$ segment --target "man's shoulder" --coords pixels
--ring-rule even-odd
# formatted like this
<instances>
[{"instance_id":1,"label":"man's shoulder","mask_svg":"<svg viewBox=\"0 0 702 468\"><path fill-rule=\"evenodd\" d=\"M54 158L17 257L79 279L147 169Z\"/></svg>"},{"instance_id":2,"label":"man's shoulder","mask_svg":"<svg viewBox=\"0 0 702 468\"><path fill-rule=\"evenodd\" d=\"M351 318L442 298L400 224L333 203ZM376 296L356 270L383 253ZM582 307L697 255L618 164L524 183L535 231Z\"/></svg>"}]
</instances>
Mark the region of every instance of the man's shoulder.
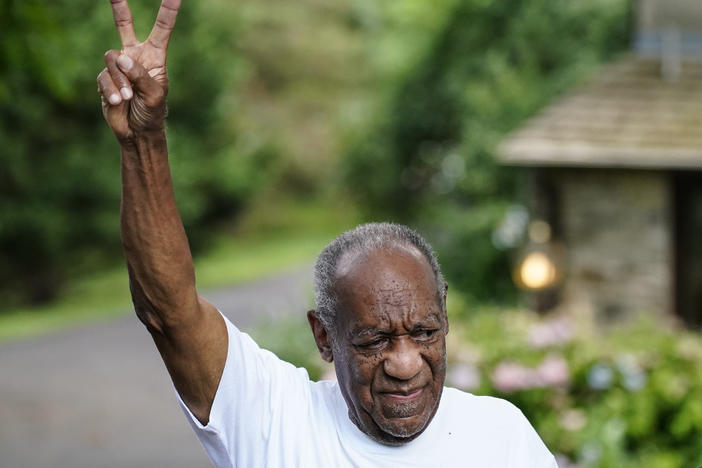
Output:
<instances>
[{"instance_id":1,"label":"man's shoulder","mask_svg":"<svg viewBox=\"0 0 702 468\"><path fill-rule=\"evenodd\" d=\"M507 400L491 396L484 396L476 395L451 387L444 387L442 399L453 408L460 409L467 409L473 411L487 411L493 413L520 415L521 411L513 404Z\"/></svg>"},{"instance_id":2,"label":"man's shoulder","mask_svg":"<svg viewBox=\"0 0 702 468\"><path fill-rule=\"evenodd\" d=\"M441 404L445 409L444 413L449 419L465 421L479 421L484 428L486 424L498 427L508 427L515 428L525 424L530 425L520 409L507 400L490 396L479 396L450 387L444 387Z\"/></svg>"},{"instance_id":3,"label":"man's shoulder","mask_svg":"<svg viewBox=\"0 0 702 468\"><path fill-rule=\"evenodd\" d=\"M503 457L505 462L499 466L556 467L554 459L520 409L507 400L489 396L479 396L445 386L442 401L443 427L448 428L465 444L472 444L471 446L490 460Z\"/></svg>"}]
</instances>

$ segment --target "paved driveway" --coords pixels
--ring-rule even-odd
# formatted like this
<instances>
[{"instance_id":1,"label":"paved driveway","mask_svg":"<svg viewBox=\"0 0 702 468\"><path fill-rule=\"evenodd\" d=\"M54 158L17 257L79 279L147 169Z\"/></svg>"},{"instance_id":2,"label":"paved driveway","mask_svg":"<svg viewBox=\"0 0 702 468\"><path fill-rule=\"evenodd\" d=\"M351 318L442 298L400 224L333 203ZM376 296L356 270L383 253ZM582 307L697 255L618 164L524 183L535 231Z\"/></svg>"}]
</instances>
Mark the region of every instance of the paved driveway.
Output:
<instances>
[{"instance_id":1,"label":"paved driveway","mask_svg":"<svg viewBox=\"0 0 702 468\"><path fill-rule=\"evenodd\" d=\"M0 468L80 468L155 467L194 468L211 466L178 406L169 378L149 335L132 314L109 322L95 324L40 337L0 345ZM260 319L294 313L303 316L311 302L311 267L305 267L247 285L203 293L241 328L249 327Z\"/></svg>"}]
</instances>

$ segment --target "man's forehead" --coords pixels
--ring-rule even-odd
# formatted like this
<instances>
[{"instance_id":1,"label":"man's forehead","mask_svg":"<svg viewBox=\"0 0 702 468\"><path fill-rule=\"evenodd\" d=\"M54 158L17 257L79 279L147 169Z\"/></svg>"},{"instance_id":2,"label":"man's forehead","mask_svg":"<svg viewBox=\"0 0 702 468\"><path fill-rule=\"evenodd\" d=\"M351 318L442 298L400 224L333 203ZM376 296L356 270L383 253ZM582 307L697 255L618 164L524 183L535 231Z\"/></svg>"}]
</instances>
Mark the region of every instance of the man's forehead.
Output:
<instances>
[{"instance_id":1,"label":"man's forehead","mask_svg":"<svg viewBox=\"0 0 702 468\"><path fill-rule=\"evenodd\" d=\"M345 278L362 268L365 274L372 272L377 272L386 268L394 263L406 263L408 260L413 261L431 270L429 263L423 254L416 246L399 243L367 250L352 249L342 254L337 263L336 272L335 276L337 280Z\"/></svg>"},{"instance_id":2,"label":"man's forehead","mask_svg":"<svg viewBox=\"0 0 702 468\"><path fill-rule=\"evenodd\" d=\"M363 256L356 255L346 258L337 275L337 290L346 313L343 319L350 329L360 330L376 327L390 327L392 322L398 326L400 321L406 326L412 327L418 324L429 324L440 321L440 308L437 301L436 286L431 268L422 254L416 248L414 249L385 250L372 252Z\"/></svg>"},{"instance_id":3,"label":"man's forehead","mask_svg":"<svg viewBox=\"0 0 702 468\"><path fill-rule=\"evenodd\" d=\"M394 314L381 312L368 314L355 314L348 319L347 329L350 334L356 336L368 335L376 333L379 331L389 331L396 330L399 326L401 330L405 329L408 331L429 327L440 327L443 323L438 310L430 309L421 311L417 310L412 313L402 314Z\"/></svg>"}]
</instances>

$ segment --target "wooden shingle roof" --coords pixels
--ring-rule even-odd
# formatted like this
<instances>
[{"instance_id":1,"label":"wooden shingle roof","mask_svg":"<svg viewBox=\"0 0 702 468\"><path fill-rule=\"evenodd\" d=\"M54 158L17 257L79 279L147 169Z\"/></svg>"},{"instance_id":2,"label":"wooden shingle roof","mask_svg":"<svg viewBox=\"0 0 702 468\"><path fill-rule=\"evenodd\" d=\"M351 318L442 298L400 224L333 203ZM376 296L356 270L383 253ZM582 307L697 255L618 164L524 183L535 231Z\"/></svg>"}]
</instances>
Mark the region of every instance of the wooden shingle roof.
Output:
<instances>
[{"instance_id":1,"label":"wooden shingle roof","mask_svg":"<svg viewBox=\"0 0 702 468\"><path fill-rule=\"evenodd\" d=\"M593 80L556 101L505 140L498 150L500 162L510 165L537 166L559 166L702 169L702 61L683 62L679 79L675 81L663 81L660 60L639 58L629 55L605 67Z\"/></svg>"}]
</instances>

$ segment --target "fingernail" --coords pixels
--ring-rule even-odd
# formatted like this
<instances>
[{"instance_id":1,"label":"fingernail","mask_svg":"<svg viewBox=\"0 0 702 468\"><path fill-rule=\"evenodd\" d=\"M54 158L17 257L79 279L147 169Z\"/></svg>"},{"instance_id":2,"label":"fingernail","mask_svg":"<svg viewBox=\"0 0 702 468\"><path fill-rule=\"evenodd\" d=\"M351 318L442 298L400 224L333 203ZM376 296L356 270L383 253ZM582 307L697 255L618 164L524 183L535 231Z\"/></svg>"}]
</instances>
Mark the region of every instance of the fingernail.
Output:
<instances>
[{"instance_id":1,"label":"fingernail","mask_svg":"<svg viewBox=\"0 0 702 468\"><path fill-rule=\"evenodd\" d=\"M118 63L121 68L125 71L129 71L131 69L133 65L133 60L128 56L123 54L118 57Z\"/></svg>"},{"instance_id":2,"label":"fingernail","mask_svg":"<svg viewBox=\"0 0 702 468\"><path fill-rule=\"evenodd\" d=\"M131 89L127 87L124 87L120 89L120 93L121 93L123 99L128 100L133 96L132 90Z\"/></svg>"},{"instance_id":3,"label":"fingernail","mask_svg":"<svg viewBox=\"0 0 702 468\"><path fill-rule=\"evenodd\" d=\"M109 102L114 105L119 104L121 100L120 96L116 93L114 93L109 96Z\"/></svg>"}]
</instances>

